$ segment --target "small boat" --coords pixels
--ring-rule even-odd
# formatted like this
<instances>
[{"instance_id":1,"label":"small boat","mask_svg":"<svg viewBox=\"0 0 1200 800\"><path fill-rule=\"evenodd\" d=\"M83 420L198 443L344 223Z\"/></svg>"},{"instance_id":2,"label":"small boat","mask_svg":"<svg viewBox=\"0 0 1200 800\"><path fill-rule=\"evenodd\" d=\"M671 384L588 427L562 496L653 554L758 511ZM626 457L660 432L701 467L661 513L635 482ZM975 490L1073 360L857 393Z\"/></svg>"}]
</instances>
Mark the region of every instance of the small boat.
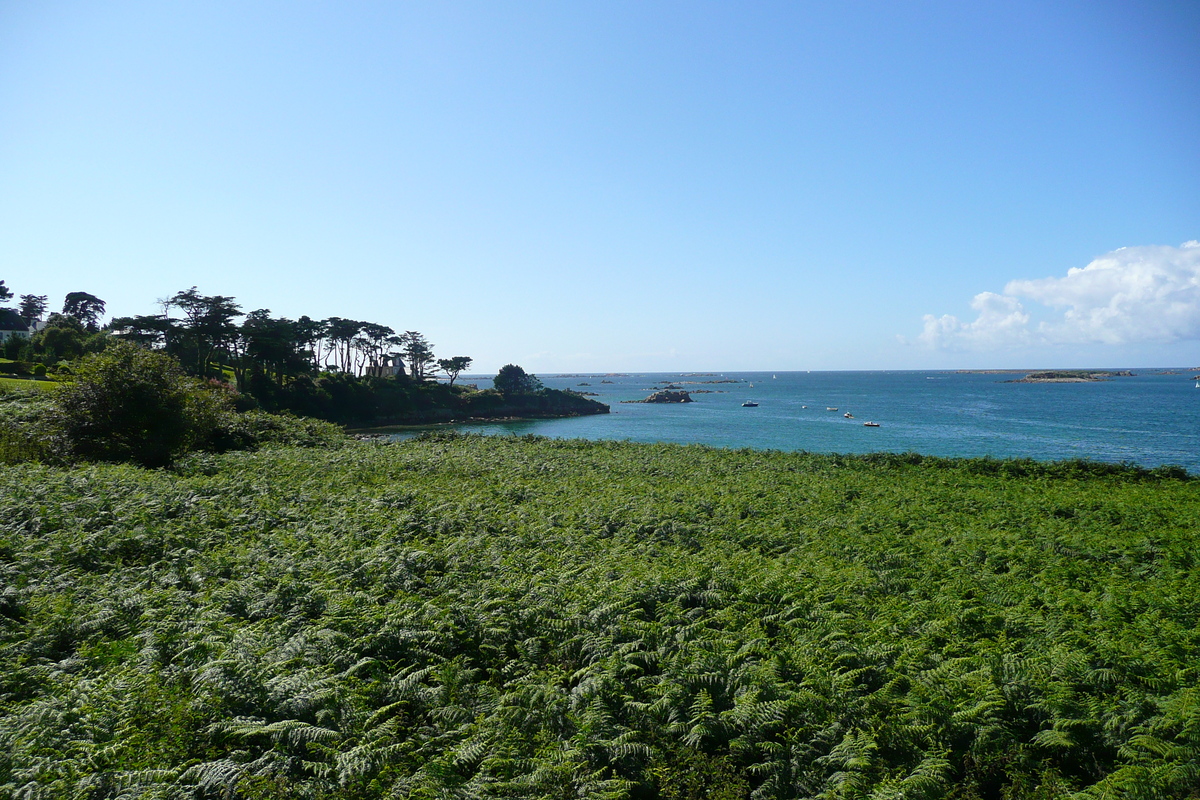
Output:
<instances>
[{"instance_id":1,"label":"small boat","mask_svg":"<svg viewBox=\"0 0 1200 800\"><path fill-rule=\"evenodd\" d=\"M863 423L865 427L881 427L879 422L868 421Z\"/></svg>"},{"instance_id":2,"label":"small boat","mask_svg":"<svg viewBox=\"0 0 1200 800\"><path fill-rule=\"evenodd\" d=\"M852 419L853 417L852 413L847 412L843 414L844 417L848 419Z\"/></svg>"},{"instance_id":3,"label":"small boat","mask_svg":"<svg viewBox=\"0 0 1200 800\"><path fill-rule=\"evenodd\" d=\"M838 407L827 407L827 411L835 412L838 411Z\"/></svg>"},{"instance_id":4,"label":"small boat","mask_svg":"<svg viewBox=\"0 0 1200 800\"><path fill-rule=\"evenodd\" d=\"M752 401L747 401L742 404L742 407L758 407L759 403Z\"/></svg>"}]
</instances>

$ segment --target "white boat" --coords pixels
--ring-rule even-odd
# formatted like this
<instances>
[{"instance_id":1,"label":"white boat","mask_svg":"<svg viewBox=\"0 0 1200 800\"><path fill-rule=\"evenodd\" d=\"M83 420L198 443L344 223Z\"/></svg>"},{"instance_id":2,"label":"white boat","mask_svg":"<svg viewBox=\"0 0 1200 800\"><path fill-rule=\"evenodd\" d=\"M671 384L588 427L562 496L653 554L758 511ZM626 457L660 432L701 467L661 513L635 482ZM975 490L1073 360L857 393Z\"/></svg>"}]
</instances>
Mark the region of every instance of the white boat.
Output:
<instances>
[{"instance_id":1,"label":"white boat","mask_svg":"<svg viewBox=\"0 0 1200 800\"><path fill-rule=\"evenodd\" d=\"M863 423L865 427L881 427L879 423L871 421L868 421Z\"/></svg>"},{"instance_id":2,"label":"white boat","mask_svg":"<svg viewBox=\"0 0 1200 800\"><path fill-rule=\"evenodd\" d=\"M756 402L752 401L747 401L742 404L742 407L757 407L760 405Z\"/></svg>"},{"instance_id":3,"label":"white boat","mask_svg":"<svg viewBox=\"0 0 1200 800\"><path fill-rule=\"evenodd\" d=\"M838 411L838 407L827 407L827 411L835 412Z\"/></svg>"},{"instance_id":4,"label":"white boat","mask_svg":"<svg viewBox=\"0 0 1200 800\"><path fill-rule=\"evenodd\" d=\"M853 417L852 413L847 412L843 414L844 417L848 419L852 419Z\"/></svg>"}]
</instances>

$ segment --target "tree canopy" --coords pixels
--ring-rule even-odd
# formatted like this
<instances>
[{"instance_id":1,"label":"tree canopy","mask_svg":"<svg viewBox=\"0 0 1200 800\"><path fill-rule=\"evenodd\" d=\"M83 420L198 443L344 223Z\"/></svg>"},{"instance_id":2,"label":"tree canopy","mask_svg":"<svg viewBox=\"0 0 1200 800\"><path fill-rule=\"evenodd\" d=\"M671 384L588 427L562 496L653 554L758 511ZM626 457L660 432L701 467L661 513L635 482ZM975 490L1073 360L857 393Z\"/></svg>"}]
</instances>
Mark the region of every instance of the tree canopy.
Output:
<instances>
[{"instance_id":1,"label":"tree canopy","mask_svg":"<svg viewBox=\"0 0 1200 800\"><path fill-rule=\"evenodd\" d=\"M468 369L473 360L472 358L465 356L457 356L447 359L439 359L437 362L438 367L449 379L449 383L452 385L460 373Z\"/></svg>"},{"instance_id":2,"label":"tree canopy","mask_svg":"<svg viewBox=\"0 0 1200 800\"><path fill-rule=\"evenodd\" d=\"M28 326L32 326L36 321L40 320L48 307L48 298L45 294L40 296L29 294L20 296L19 313Z\"/></svg>"},{"instance_id":3,"label":"tree canopy","mask_svg":"<svg viewBox=\"0 0 1200 800\"><path fill-rule=\"evenodd\" d=\"M106 302L88 292L71 292L66 295L62 311L64 315L76 319L90 331L95 332L98 328L99 321L105 310Z\"/></svg>"},{"instance_id":4,"label":"tree canopy","mask_svg":"<svg viewBox=\"0 0 1200 800\"><path fill-rule=\"evenodd\" d=\"M427 377L430 364L434 362L433 345L420 333L416 331L407 331L398 338L403 353L408 363L409 373L414 379L421 380Z\"/></svg>"},{"instance_id":5,"label":"tree canopy","mask_svg":"<svg viewBox=\"0 0 1200 800\"><path fill-rule=\"evenodd\" d=\"M16 310L5 307L0 307L0 330L10 330L17 331L26 329L27 327L20 315Z\"/></svg>"},{"instance_id":6,"label":"tree canopy","mask_svg":"<svg viewBox=\"0 0 1200 800\"><path fill-rule=\"evenodd\" d=\"M543 388L541 381L536 376L528 374L519 365L509 364L501 368L493 381L494 388L506 395L534 394Z\"/></svg>"}]
</instances>

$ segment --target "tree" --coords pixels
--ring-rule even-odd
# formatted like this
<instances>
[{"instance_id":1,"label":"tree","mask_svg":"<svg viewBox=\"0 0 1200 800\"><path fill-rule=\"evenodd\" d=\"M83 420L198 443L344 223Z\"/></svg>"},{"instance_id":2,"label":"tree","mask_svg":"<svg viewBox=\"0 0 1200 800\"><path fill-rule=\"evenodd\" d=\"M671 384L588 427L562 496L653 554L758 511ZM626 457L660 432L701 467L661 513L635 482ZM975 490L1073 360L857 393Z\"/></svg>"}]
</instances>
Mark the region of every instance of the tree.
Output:
<instances>
[{"instance_id":1,"label":"tree","mask_svg":"<svg viewBox=\"0 0 1200 800\"><path fill-rule=\"evenodd\" d=\"M147 467L165 467L177 455L203 442L212 433L225 409L226 401L183 372L179 362L166 354L149 351L130 342L116 341L103 353L86 357L77 367L74 380L55 393L55 421L71 457L100 461L132 461Z\"/></svg>"},{"instance_id":2,"label":"tree","mask_svg":"<svg viewBox=\"0 0 1200 800\"><path fill-rule=\"evenodd\" d=\"M281 386L290 378L310 369L307 353L301 349L296 323L287 318L272 318L268 309L261 309L248 313L240 328L241 340L245 357L234 367L240 386L244 384L246 372L265 375Z\"/></svg>"},{"instance_id":3,"label":"tree","mask_svg":"<svg viewBox=\"0 0 1200 800\"><path fill-rule=\"evenodd\" d=\"M7 331L26 331L28 327L24 322L17 311L6 307L0 307L0 330Z\"/></svg>"},{"instance_id":4,"label":"tree","mask_svg":"<svg viewBox=\"0 0 1200 800\"><path fill-rule=\"evenodd\" d=\"M354 372L354 365L351 353L352 343L359 333L364 323L338 317L331 317L324 321L325 327L325 337L329 343L329 349L334 358L336 366L345 372Z\"/></svg>"},{"instance_id":5,"label":"tree","mask_svg":"<svg viewBox=\"0 0 1200 800\"><path fill-rule=\"evenodd\" d=\"M437 362L439 369L448 376L450 385L452 385L460 373L468 369L473 360L471 357L461 356L457 356L447 359L439 359Z\"/></svg>"},{"instance_id":6,"label":"tree","mask_svg":"<svg viewBox=\"0 0 1200 800\"><path fill-rule=\"evenodd\" d=\"M359 333L355 340L357 348L365 355L368 367L381 367L388 345L397 345L400 341L392 328L374 323L363 323Z\"/></svg>"},{"instance_id":7,"label":"tree","mask_svg":"<svg viewBox=\"0 0 1200 800\"><path fill-rule=\"evenodd\" d=\"M202 377L209 375L212 370L210 362L215 357L225 356L227 361L239 330L233 321L240 313L240 307L231 296L202 296L193 285L189 290L177 293L168 303L184 312L185 319L182 328L185 341L194 349L191 354L196 374Z\"/></svg>"},{"instance_id":8,"label":"tree","mask_svg":"<svg viewBox=\"0 0 1200 800\"><path fill-rule=\"evenodd\" d=\"M105 310L106 302L97 297L85 292L71 292L66 295L63 306L62 314L77 320L91 332L95 333L98 329L98 323Z\"/></svg>"},{"instance_id":9,"label":"tree","mask_svg":"<svg viewBox=\"0 0 1200 800\"><path fill-rule=\"evenodd\" d=\"M320 371L321 345L326 336L328 329L327 321L321 320L314 320L303 314L295 323L297 346L306 353L311 361L313 370Z\"/></svg>"},{"instance_id":10,"label":"tree","mask_svg":"<svg viewBox=\"0 0 1200 800\"><path fill-rule=\"evenodd\" d=\"M89 335L81 322L76 318L55 313L50 315L46 326L32 336L32 344L35 352L41 360L48 364L80 357L84 352Z\"/></svg>"},{"instance_id":11,"label":"tree","mask_svg":"<svg viewBox=\"0 0 1200 800\"><path fill-rule=\"evenodd\" d=\"M140 315L131 317L113 318L108 326L113 335L151 349L169 349L173 333L177 333L177 328L171 320L164 315Z\"/></svg>"},{"instance_id":12,"label":"tree","mask_svg":"<svg viewBox=\"0 0 1200 800\"><path fill-rule=\"evenodd\" d=\"M28 294L20 296L19 313L26 323L30 328L36 322L40 320L48 307L48 296L36 296Z\"/></svg>"},{"instance_id":13,"label":"tree","mask_svg":"<svg viewBox=\"0 0 1200 800\"><path fill-rule=\"evenodd\" d=\"M399 337L399 342L402 347L402 351L409 365L409 374L413 379L422 380L427 376L428 365L434 361L433 345L428 341L424 335L416 331L407 331Z\"/></svg>"},{"instance_id":14,"label":"tree","mask_svg":"<svg viewBox=\"0 0 1200 800\"><path fill-rule=\"evenodd\" d=\"M0 280L0 302L6 302L13 297L12 291L6 287L5 282L6 281Z\"/></svg>"},{"instance_id":15,"label":"tree","mask_svg":"<svg viewBox=\"0 0 1200 800\"><path fill-rule=\"evenodd\" d=\"M493 381L494 388L506 395L534 394L543 388L542 382L535 376L527 374L520 366L509 364L501 368Z\"/></svg>"}]
</instances>

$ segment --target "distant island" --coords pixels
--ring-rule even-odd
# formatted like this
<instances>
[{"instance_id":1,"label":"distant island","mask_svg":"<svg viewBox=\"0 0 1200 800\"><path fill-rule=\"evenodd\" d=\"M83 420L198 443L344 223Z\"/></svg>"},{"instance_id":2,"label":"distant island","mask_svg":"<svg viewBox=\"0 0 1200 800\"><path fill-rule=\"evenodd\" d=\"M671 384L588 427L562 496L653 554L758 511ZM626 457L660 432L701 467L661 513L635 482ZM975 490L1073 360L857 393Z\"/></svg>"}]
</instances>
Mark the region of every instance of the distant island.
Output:
<instances>
[{"instance_id":1,"label":"distant island","mask_svg":"<svg viewBox=\"0 0 1200 800\"><path fill-rule=\"evenodd\" d=\"M1003 381L1007 383L1076 383L1106 381L1116 377L1132 377L1136 374L1128 370L1116 371L1068 370L1032 372L1019 379Z\"/></svg>"},{"instance_id":2,"label":"distant island","mask_svg":"<svg viewBox=\"0 0 1200 800\"><path fill-rule=\"evenodd\" d=\"M621 401L624 403L648 403L652 404L669 403L685 403L694 402L691 397L689 391L661 390L653 393L644 399L640 400Z\"/></svg>"}]
</instances>

